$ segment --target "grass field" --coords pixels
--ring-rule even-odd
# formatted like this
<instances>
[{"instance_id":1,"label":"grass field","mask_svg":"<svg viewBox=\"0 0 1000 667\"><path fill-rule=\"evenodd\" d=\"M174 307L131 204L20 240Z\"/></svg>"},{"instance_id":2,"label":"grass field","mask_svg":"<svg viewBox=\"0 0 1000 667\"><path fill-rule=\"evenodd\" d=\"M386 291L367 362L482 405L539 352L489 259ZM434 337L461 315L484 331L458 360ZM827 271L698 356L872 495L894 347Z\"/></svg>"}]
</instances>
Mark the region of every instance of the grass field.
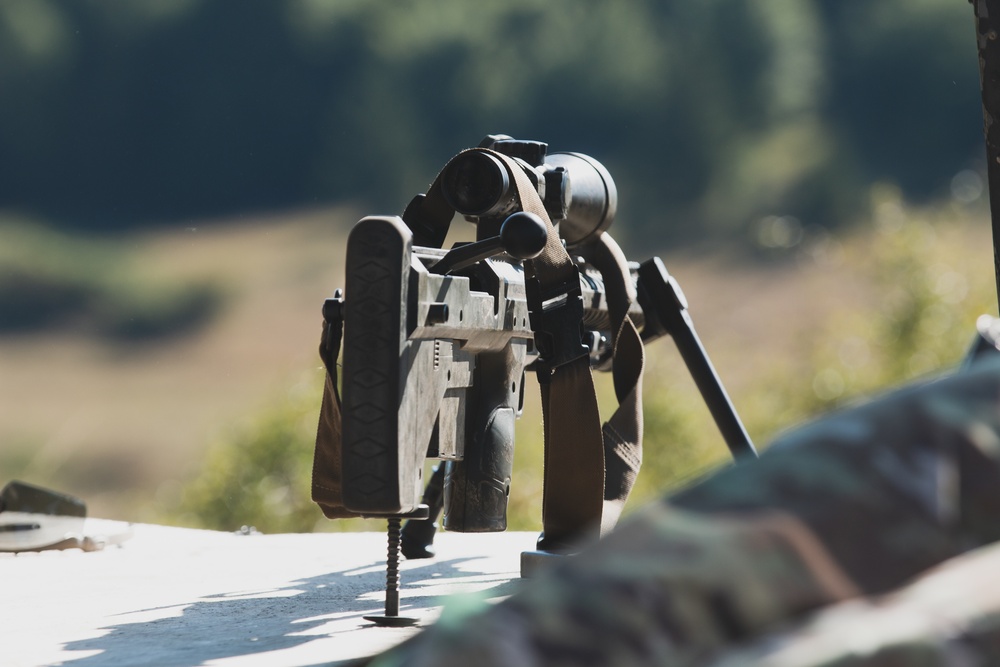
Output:
<instances>
[{"instance_id":1,"label":"grass field","mask_svg":"<svg viewBox=\"0 0 1000 667\"><path fill-rule=\"evenodd\" d=\"M168 281L198 280L213 284L226 296L221 311L205 328L168 340L123 343L57 332L0 337L0 481L18 478L81 495L96 516L128 520L177 520L171 509L203 468L211 443L251 430L278 405L313 400L321 375L316 351L322 300L342 283L343 241L357 214L346 210L327 210L224 223L130 237L125 244L132 260L147 274ZM872 221L839 238L807 231L799 244L753 256L726 248L675 249L662 257L685 289L696 328L757 443L803 416L904 377L922 375L953 364L972 335L975 313L995 310L989 230L984 212L947 207L914 211L889 198L873 206ZM648 348L649 371L646 384L647 466L635 493L639 502L727 457L669 339ZM540 503L540 418L536 401L530 401L519 424L516 493L511 495L519 529L534 527ZM879 347L888 345L906 355L903 362ZM602 400L611 396L609 382L601 378Z\"/></svg>"},{"instance_id":2,"label":"grass field","mask_svg":"<svg viewBox=\"0 0 1000 667\"><path fill-rule=\"evenodd\" d=\"M317 372L316 346L322 300L342 283L342 242L353 216L340 210L293 215L287 220L261 219L134 237L128 242L135 259L147 273L183 280L200 279L219 285L227 297L219 316L206 328L191 335L148 343L110 344L106 340L56 333L0 339L0 477L20 476L82 495L97 515L127 519L150 518L157 502L198 471L208 439L238 425L279 396L313 380Z\"/></svg>"}]
</instances>

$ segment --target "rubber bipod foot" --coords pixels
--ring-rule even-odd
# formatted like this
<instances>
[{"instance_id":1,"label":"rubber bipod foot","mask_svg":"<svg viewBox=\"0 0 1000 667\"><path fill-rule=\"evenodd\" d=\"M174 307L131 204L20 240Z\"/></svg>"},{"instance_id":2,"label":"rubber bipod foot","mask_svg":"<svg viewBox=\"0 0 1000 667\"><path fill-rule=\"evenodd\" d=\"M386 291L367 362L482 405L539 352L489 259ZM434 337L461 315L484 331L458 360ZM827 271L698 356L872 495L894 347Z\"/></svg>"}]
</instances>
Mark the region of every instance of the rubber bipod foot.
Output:
<instances>
[{"instance_id":1,"label":"rubber bipod foot","mask_svg":"<svg viewBox=\"0 0 1000 667\"><path fill-rule=\"evenodd\" d=\"M371 615L369 616L363 616L363 619L372 622L376 625L382 627L409 627L417 624L420 619L411 617L380 615Z\"/></svg>"},{"instance_id":2,"label":"rubber bipod foot","mask_svg":"<svg viewBox=\"0 0 1000 667\"><path fill-rule=\"evenodd\" d=\"M408 540L406 531L404 530L401 540L401 554L408 560L429 559L435 557L436 553L432 546L425 540Z\"/></svg>"}]
</instances>

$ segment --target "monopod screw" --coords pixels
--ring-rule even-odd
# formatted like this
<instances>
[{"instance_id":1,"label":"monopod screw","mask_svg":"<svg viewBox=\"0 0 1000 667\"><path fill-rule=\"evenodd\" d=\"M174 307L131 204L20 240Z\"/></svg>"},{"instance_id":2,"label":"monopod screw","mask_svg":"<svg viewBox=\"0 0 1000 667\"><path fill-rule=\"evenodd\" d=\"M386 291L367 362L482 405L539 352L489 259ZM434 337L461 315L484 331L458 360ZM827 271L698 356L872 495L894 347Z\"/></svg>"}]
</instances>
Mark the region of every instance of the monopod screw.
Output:
<instances>
[{"instance_id":1,"label":"monopod screw","mask_svg":"<svg viewBox=\"0 0 1000 667\"><path fill-rule=\"evenodd\" d=\"M399 616L399 589L400 585L399 566L401 519L397 517L390 517L388 521L388 541L386 575L385 616L374 615L362 617L381 626L392 626L397 627L414 625L418 622L417 618Z\"/></svg>"},{"instance_id":2,"label":"monopod screw","mask_svg":"<svg viewBox=\"0 0 1000 667\"><path fill-rule=\"evenodd\" d=\"M388 538L386 584L386 591L385 612L386 616L399 616L399 564L401 521L397 518L389 518L388 523Z\"/></svg>"}]
</instances>

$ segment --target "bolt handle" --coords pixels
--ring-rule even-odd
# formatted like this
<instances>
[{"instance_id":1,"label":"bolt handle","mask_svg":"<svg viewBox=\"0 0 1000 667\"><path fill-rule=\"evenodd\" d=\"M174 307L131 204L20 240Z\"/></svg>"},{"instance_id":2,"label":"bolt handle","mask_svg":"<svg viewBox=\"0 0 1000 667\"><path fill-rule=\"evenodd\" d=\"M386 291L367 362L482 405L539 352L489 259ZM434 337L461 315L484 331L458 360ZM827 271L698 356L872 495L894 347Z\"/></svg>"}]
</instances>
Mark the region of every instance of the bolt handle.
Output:
<instances>
[{"instance_id":1,"label":"bolt handle","mask_svg":"<svg viewBox=\"0 0 1000 667\"><path fill-rule=\"evenodd\" d=\"M545 222L536 214L524 211L519 211L508 216L501 226L499 236L455 247L429 269L432 274L445 275L462 269L503 252L518 260L532 259L540 254L546 245L548 234Z\"/></svg>"},{"instance_id":2,"label":"bolt handle","mask_svg":"<svg viewBox=\"0 0 1000 667\"><path fill-rule=\"evenodd\" d=\"M548 238L548 234L545 222L536 214L525 211L519 211L507 217L500 228L500 239L505 252L516 259L525 260L537 257L545 247Z\"/></svg>"}]
</instances>

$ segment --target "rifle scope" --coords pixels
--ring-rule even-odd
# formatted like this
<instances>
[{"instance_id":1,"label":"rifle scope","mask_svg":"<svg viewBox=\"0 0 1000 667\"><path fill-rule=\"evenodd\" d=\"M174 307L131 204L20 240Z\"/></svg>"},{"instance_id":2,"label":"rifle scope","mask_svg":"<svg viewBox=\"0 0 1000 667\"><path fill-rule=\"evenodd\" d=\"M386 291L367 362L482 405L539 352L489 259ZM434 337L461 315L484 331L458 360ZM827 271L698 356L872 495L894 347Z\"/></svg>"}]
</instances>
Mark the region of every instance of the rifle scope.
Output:
<instances>
[{"instance_id":1,"label":"rifle scope","mask_svg":"<svg viewBox=\"0 0 1000 667\"><path fill-rule=\"evenodd\" d=\"M613 223L617 207L617 191L614 181L605 167L592 157L578 153L556 153L545 156L545 144L501 139L492 145L493 150L519 159L519 164L535 185L549 215L558 226L559 233L569 247L585 244L595 239ZM457 212L469 218L502 218L517 210L516 189L502 160L484 149L471 149L458 154L445 166L441 182L444 197Z\"/></svg>"}]
</instances>

